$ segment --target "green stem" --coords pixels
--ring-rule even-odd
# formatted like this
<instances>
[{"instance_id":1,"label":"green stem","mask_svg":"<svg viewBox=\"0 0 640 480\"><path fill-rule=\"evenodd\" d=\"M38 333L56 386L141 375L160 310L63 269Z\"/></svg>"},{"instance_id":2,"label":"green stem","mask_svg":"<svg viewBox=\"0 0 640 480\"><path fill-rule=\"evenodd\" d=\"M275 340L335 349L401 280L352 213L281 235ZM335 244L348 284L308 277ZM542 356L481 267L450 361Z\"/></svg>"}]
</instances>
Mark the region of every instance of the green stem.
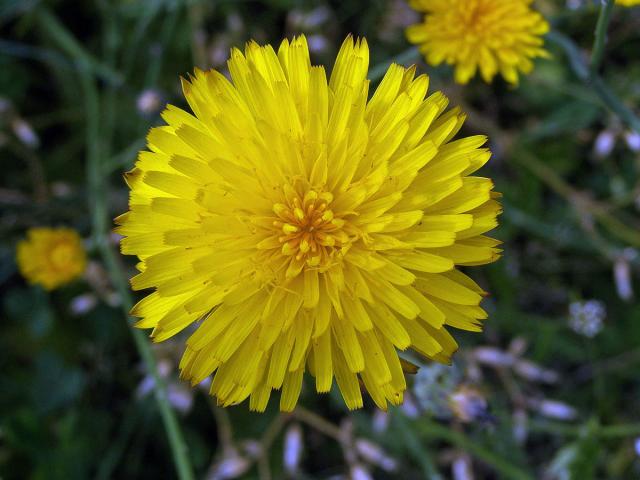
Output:
<instances>
[{"instance_id":1,"label":"green stem","mask_svg":"<svg viewBox=\"0 0 640 480\"><path fill-rule=\"evenodd\" d=\"M416 423L420 435L427 439L438 439L452 444L468 453L491 467L505 478L516 480L531 480L534 478L528 473L517 466L512 464L485 447L469 438L464 434L453 429L449 426L444 426L437 423L424 420Z\"/></svg>"},{"instance_id":2,"label":"green stem","mask_svg":"<svg viewBox=\"0 0 640 480\"><path fill-rule=\"evenodd\" d=\"M564 198L582 215L587 214L596 219L598 223L616 237L632 246L640 248L640 233L632 226L628 226L610 213L601 205L575 189L570 185L550 167L533 155L525 148L513 149L513 159L522 165L558 194ZM607 257L615 257L614 253L608 246L603 253ZM602 245L597 236L591 240L597 241L593 244L597 247Z\"/></svg>"},{"instance_id":3,"label":"green stem","mask_svg":"<svg viewBox=\"0 0 640 480\"><path fill-rule=\"evenodd\" d=\"M438 471L433 462L431 456L420 442L411 426L404 415L397 408L392 411L392 417L403 437L404 444L415 462L421 467L425 479L433 480L442 480L442 476Z\"/></svg>"},{"instance_id":4,"label":"green stem","mask_svg":"<svg viewBox=\"0 0 640 480\"><path fill-rule=\"evenodd\" d=\"M589 68L587 62L582 53L573 41L564 35L556 31L552 31L547 35L547 39L562 49L567 57L570 65L576 76L588 86L596 94L603 105L620 118L623 123L636 132L640 133L640 118L620 100L616 94L610 89L602 79L594 70ZM595 53L601 56L600 50ZM591 65L595 64L593 60Z\"/></svg>"},{"instance_id":5,"label":"green stem","mask_svg":"<svg viewBox=\"0 0 640 480\"><path fill-rule=\"evenodd\" d=\"M590 68L592 75L596 75L602 62L604 55L604 50L607 39L607 31L614 5L614 0L603 0L596 26L594 43L592 53Z\"/></svg>"},{"instance_id":6,"label":"green stem","mask_svg":"<svg viewBox=\"0 0 640 480\"><path fill-rule=\"evenodd\" d=\"M584 431L584 425L569 425L556 422L537 420L530 420L527 427L533 432L547 433L557 435L576 437L580 436ZM599 438L609 438L634 437L640 434L640 424L628 424L604 426L599 426L593 430L593 434Z\"/></svg>"},{"instance_id":7,"label":"green stem","mask_svg":"<svg viewBox=\"0 0 640 480\"><path fill-rule=\"evenodd\" d=\"M89 195L89 204L92 220L92 231L93 241L104 261L110 277L120 296L124 314L133 328L132 321L129 312L133 305L133 298L129 289L128 282L119 264L115 253L108 240L109 227L108 212L106 203L107 193L102 164L101 134L99 121L101 117L99 97L95 80L92 74L107 74L113 79L117 78L109 68L96 62L80 45L74 37L52 13L42 7L37 12L38 23L51 38L68 56L77 60L80 67L80 82L85 104L86 123L87 179ZM194 478L185 443L177 419L168 399L166 385L157 368L156 360L146 337L139 329L131 328L136 347L148 371L155 383L154 393L167 435L172 453L179 480L190 480Z\"/></svg>"},{"instance_id":8,"label":"green stem","mask_svg":"<svg viewBox=\"0 0 640 480\"><path fill-rule=\"evenodd\" d=\"M421 57L417 47L411 47L403 52L374 66L370 69L368 77L371 82L375 82L383 77L391 64L396 63L402 65L409 62L415 62Z\"/></svg>"},{"instance_id":9,"label":"green stem","mask_svg":"<svg viewBox=\"0 0 640 480\"><path fill-rule=\"evenodd\" d=\"M160 36L160 41L156 44L156 48L147 69L145 84L147 88L153 88L158 84L158 80L161 70L163 61L165 57L165 51L172 37L181 14L182 14L182 8L176 7L174 11L169 7L165 7L169 10L165 14L165 16Z\"/></svg>"},{"instance_id":10,"label":"green stem","mask_svg":"<svg viewBox=\"0 0 640 480\"><path fill-rule=\"evenodd\" d=\"M57 44L78 66L82 70L90 70L100 77L108 81L113 84L119 85L123 83L123 79L121 75L112 69L92 57L69 32L61 22L48 10L44 7L40 7L35 10L35 19L41 29L47 33Z\"/></svg>"},{"instance_id":11,"label":"green stem","mask_svg":"<svg viewBox=\"0 0 640 480\"><path fill-rule=\"evenodd\" d=\"M600 427L597 432L600 437L605 438L627 437L636 436L640 435L640 424L625 424L621 425L616 425Z\"/></svg>"},{"instance_id":12,"label":"green stem","mask_svg":"<svg viewBox=\"0 0 640 480\"><path fill-rule=\"evenodd\" d=\"M105 201L107 195L100 163L100 133L98 121L100 117L98 95L94 79L85 72L80 77L85 100L87 120L87 169L88 189L90 193L90 207L92 218L94 243L103 259L110 277L121 299L123 311L131 326L132 320L129 313L133 305L133 299L127 281L117 260L115 253L108 240L108 213ZM194 479L187 453L187 448L177 421L175 414L170 405L164 380L159 374L155 357L146 336L139 330L132 327L131 331L138 351L155 384L154 393L169 441L178 476L182 480L190 480Z\"/></svg>"},{"instance_id":13,"label":"green stem","mask_svg":"<svg viewBox=\"0 0 640 480\"><path fill-rule=\"evenodd\" d=\"M593 89L605 105L615 114L629 127L639 134L640 132L640 118L620 100L617 96L600 77L594 75L591 79L590 83Z\"/></svg>"},{"instance_id":14,"label":"green stem","mask_svg":"<svg viewBox=\"0 0 640 480\"><path fill-rule=\"evenodd\" d=\"M130 319L128 313L134 304L127 282L117 261L116 256L108 241L108 210L105 202L107 197L106 187L103 181L104 176L101 167L100 104L95 80L86 67L80 73L80 81L85 103L86 124L87 176L90 209L92 218L92 231L93 241L104 260L111 279L115 286L122 300L122 306L126 317ZM159 375L154 355L144 334L140 330L132 329L135 344L140 355L155 383L154 393L169 441L178 475L181 480L190 480L194 479L187 453L187 449L174 412L168 400L165 381ZM45 25L53 28L49 32L54 39L58 41L59 46L71 56L78 55L77 43L64 27L53 15L45 11L41 14Z\"/></svg>"},{"instance_id":15,"label":"green stem","mask_svg":"<svg viewBox=\"0 0 640 480\"><path fill-rule=\"evenodd\" d=\"M146 139L143 137L134 141L127 147L104 162L103 169L103 174L108 175L117 170L126 169L128 170L132 168L139 151L144 149L146 144Z\"/></svg>"}]
</instances>

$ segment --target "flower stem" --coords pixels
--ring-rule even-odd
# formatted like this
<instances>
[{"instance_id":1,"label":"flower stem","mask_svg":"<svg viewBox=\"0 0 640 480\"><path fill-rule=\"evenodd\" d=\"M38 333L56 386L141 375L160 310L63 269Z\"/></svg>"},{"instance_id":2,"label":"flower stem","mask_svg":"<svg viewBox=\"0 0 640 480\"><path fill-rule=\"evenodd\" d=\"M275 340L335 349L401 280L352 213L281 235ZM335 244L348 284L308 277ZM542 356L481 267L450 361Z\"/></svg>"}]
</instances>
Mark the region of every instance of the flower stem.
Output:
<instances>
[{"instance_id":1,"label":"flower stem","mask_svg":"<svg viewBox=\"0 0 640 480\"><path fill-rule=\"evenodd\" d=\"M69 57L73 63L81 70L85 69L93 71L97 75L108 82L115 85L121 85L123 81L122 75L91 56L56 17L54 14L44 7L39 7L35 12L34 17L39 27L48 34Z\"/></svg>"},{"instance_id":2,"label":"flower stem","mask_svg":"<svg viewBox=\"0 0 640 480\"><path fill-rule=\"evenodd\" d=\"M583 425L570 425L544 420L530 420L528 426L531 431L571 437L577 437L581 435L583 431ZM599 438L609 438L634 437L640 434L640 424L627 424L603 426L598 426L594 430L592 434Z\"/></svg>"},{"instance_id":3,"label":"flower stem","mask_svg":"<svg viewBox=\"0 0 640 480\"><path fill-rule=\"evenodd\" d=\"M98 95L94 79L87 72L83 72L80 78L85 99L87 119L87 173L90 196L90 206L93 224L93 239L98 250L104 261L110 277L120 296L123 311L131 326L131 318L128 313L133 305L133 299L128 287L128 283L119 265L115 254L108 240L108 213L105 202L107 194L103 180L99 142L99 106ZM148 341L143 333L135 328L131 328L135 345L148 371L154 380L154 393L173 455L173 460L180 480L190 480L194 478L187 452L187 448L175 414L168 400L166 385L158 371L156 361Z\"/></svg>"},{"instance_id":4,"label":"flower stem","mask_svg":"<svg viewBox=\"0 0 640 480\"><path fill-rule=\"evenodd\" d=\"M81 76L82 89L84 93L87 113L87 171L93 229L93 241L104 261L110 277L121 299L123 311L132 327L129 312L133 305L133 299L128 287L128 283L119 265L115 254L108 240L106 193L100 161L99 136L99 103L94 79L84 72ZM194 479L187 453L187 447L182 435L176 416L168 400L165 382L159 374L155 358L148 341L143 333L139 330L131 328L135 345L148 371L154 380L154 393L168 438L178 476L182 480L190 480Z\"/></svg>"},{"instance_id":5,"label":"flower stem","mask_svg":"<svg viewBox=\"0 0 640 480\"><path fill-rule=\"evenodd\" d=\"M443 480L442 476L438 471L432 460L430 453L420 441L415 432L400 409L392 409L392 419L396 424L399 431L403 438L403 441L407 449L409 454L417 464L421 467L424 478L431 480Z\"/></svg>"},{"instance_id":6,"label":"flower stem","mask_svg":"<svg viewBox=\"0 0 640 480\"><path fill-rule=\"evenodd\" d=\"M604 48L606 41L606 32L610 19L614 1L608 0L601 9L597 24L591 60L589 65L576 44L568 37L556 31L552 31L547 35L547 39L561 48L569 59L570 65L576 76L594 91L605 106L616 115L631 129L640 133L640 118L629 108L623 103L598 74L604 55Z\"/></svg>"},{"instance_id":7,"label":"flower stem","mask_svg":"<svg viewBox=\"0 0 640 480\"><path fill-rule=\"evenodd\" d=\"M444 426L424 419L415 423L418 432L417 433L424 438L431 438L441 440L452 444L468 453L491 467L505 478L517 480L530 480L534 478L525 471L501 457L497 455L491 450L486 448L479 443L472 440L463 433L455 430L448 426Z\"/></svg>"},{"instance_id":8,"label":"flower stem","mask_svg":"<svg viewBox=\"0 0 640 480\"><path fill-rule=\"evenodd\" d=\"M131 319L128 312L133 305L133 298L129 290L128 282L121 269L114 251L108 240L110 222L106 203L107 193L102 164L102 147L100 125L101 114L99 96L94 75L112 72L94 61L62 23L48 10L41 8L38 14L39 24L58 47L79 64L80 86L83 94L86 119L87 176L93 240L106 265L109 275L120 296L124 313L131 326ZM180 480L190 480L194 478L187 452L187 447L182 435L175 413L172 409L167 396L166 384L159 374L155 358L148 341L142 331L131 328L135 345L149 373L155 381L154 393L173 455L173 460Z\"/></svg>"},{"instance_id":9,"label":"flower stem","mask_svg":"<svg viewBox=\"0 0 640 480\"><path fill-rule=\"evenodd\" d=\"M604 56L604 50L607 38L607 31L614 5L614 0L603 0L596 26L594 43L592 51L591 63L590 68L592 75L597 74Z\"/></svg>"},{"instance_id":10,"label":"flower stem","mask_svg":"<svg viewBox=\"0 0 640 480\"><path fill-rule=\"evenodd\" d=\"M551 168L541 160L531 154L527 148L522 147L514 150L512 158L523 166L558 194L567 200L582 217L587 215L596 219L598 223L618 239L640 249L640 234L637 230L627 225L609 212L599 203L591 199L583 193L575 189L569 184ZM607 258L613 259L618 256L612 249L604 245L601 238L590 229L586 229L586 233L591 236L595 246L599 248Z\"/></svg>"}]
</instances>

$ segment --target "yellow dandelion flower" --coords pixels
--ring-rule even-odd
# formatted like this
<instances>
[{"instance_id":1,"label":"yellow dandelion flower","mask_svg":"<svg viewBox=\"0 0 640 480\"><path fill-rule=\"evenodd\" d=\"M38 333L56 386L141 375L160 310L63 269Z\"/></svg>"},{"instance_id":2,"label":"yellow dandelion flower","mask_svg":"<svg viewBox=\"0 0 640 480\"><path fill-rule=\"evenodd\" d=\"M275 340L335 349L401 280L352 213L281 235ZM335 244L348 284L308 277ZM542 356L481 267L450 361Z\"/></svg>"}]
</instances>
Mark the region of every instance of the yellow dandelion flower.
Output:
<instances>
[{"instance_id":1,"label":"yellow dandelion flower","mask_svg":"<svg viewBox=\"0 0 640 480\"><path fill-rule=\"evenodd\" d=\"M40 285L46 289L51 290L68 283L80 276L84 272L86 265L86 254L80 237L76 231L68 228L33 228L28 230L26 239L19 242L17 246L17 261L20 272L30 283Z\"/></svg>"},{"instance_id":2,"label":"yellow dandelion flower","mask_svg":"<svg viewBox=\"0 0 640 480\"><path fill-rule=\"evenodd\" d=\"M423 22L407 28L406 33L409 41L420 46L420 50L429 64L436 66L444 62L455 67L455 82L465 84L479 72L486 83L490 83L496 74L501 74L510 84L517 84L519 73L527 74L531 72L534 66L532 60L537 57L548 57L548 53L544 50L542 35L548 32L549 26L544 17L530 8L531 0L410 0L410 5L416 10L425 13Z\"/></svg>"},{"instance_id":3,"label":"yellow dandelion flower","mask_svg":"<svg viewBox=\"0 0 640 480\"><path fill-rule=\"evenodd\" d=\"M180 364L182 377L196 384L215 372L210 391L224 407L250 398L250 409L264 411L272 391L281 389L280 408L288 412L297 404L305 370L314 377L317 392L329 392L334 377L349 409L362 407L361 380L378 407L401 403L406 384L398 351L410 348L429 359L447 363L457 346L446 325L477 332L486 314L479 306L484 291L454 265L481 265L498 259L497 241L482 235L495 227L500 208L490 179L470 176L490 158L483 135L452 141L466 117L457 108L443 114L448 102L440 91L426 97L429 80L425 75L415 77L416 69L392 65L369 101L367 76L369 56L366 40L345 39L329 80L322 66L311 66L305 37L283 42L278 50L250 42L243 53L235 48L228 63L232 83L217 71L198 71L182 88L194 115L170 105L162 115L168 125L152 129L148 137L149 152L141 152L135 168L125 176L131 189L130 210L118 218L122 252L140 257L139 272L132 280L132 288L156 290L133 307L141 328L152 328L155 341L163 341L196 322Z\"/></svg>"},{"instance_id":4,"label":"yellow dandelion flower","mask_svg":"<svg viewBox=\"0 0 640 480\"><path fill-rule=\"evenodd\" d=\"M615 2L616 4L629 7L634 6L640 5L640 0L616 0Z\"/></svg>"}]
</instances>

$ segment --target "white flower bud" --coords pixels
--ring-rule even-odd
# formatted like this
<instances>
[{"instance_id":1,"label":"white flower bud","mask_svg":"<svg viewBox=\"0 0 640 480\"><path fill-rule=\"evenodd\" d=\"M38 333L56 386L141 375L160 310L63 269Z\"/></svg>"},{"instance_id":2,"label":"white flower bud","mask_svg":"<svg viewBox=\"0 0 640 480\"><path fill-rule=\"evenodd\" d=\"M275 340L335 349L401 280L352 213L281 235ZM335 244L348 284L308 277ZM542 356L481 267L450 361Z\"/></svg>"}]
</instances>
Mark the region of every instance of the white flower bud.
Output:
<instances>
[{"instance_id":1,"label":"white flower bud","mask_svg":"<svg viewBox=\"0 0 640 480\"><path fill-rule=\"evenodd\" d=\"M373 415L372 422L372 427L375 433L383 433L388 429L389 423L390 418L388 413L381 410L376 410Z\"/></svg>"},{"instance_id":2,"label":"white flower bud","mask_svg":"<svg viewBox=\"0 0 640 480\"><path fill-rule=\"evenodd\" d=\"M80 316L85 314L94 309L98 302L97 298L94 294L90 293L86 293L75 297L71 300L70 307L70 312L74 315Z\"/></svg>"},{"instance_id":3,"label":"white flower bud","mask_svg":"<svg viewBox=\"0 0 640 480\"><path fill-rule=\"evenodd\" d=\"M613 274L617 292L620 298L625 301L630 301L633 297L634 293L631 278L631 270L629 262L637 254L634 249L626 248L625 253L629 251L634 253L624 254L618 258L614 264Z\"/></svg>"},{"instance_id":4,"label":"white flower bud","mask_svg":"<svg viewBox=\"0 0 640 480\"><path fill-rule=\"evenodd\" d=\"M32 149L38 148L40 141L38 136L31 126L24 120L18 117L16 117L12 120L11 125L12 129L17 138L26 146Z\"/></svg>"},{"instance_id":5,"label":"white flower bud","mask_svg":"<svg viewBox=\"0 0 640 480\"><path fill-rule=\"evenodd\" d=\"M284 456L284 468L291 476L295 476L298 472L303 449L303 437L302 430L299 424L292 424L287 430L285 435L283 452Z\"/></svg>"},{"instance_id":6,"label":"white flower bud","mask_svg":"<svg viewBox=\"0 0 640 480\"><path fill-rule=\"evenodd\" d=\"M566 421L576 419L577 413L575 409L569 405L559 401L553 400L545 399L536 404L536 410L542 415L551 418Z\"/></svg>"},{"instance_id":7,"label":"white flower bud","mask_svg":"<svg viewBox=\"0 0 640 480\"><path fill-rule=\"evenodd\" d=\"M474 350L474 356L477 361L484 364L496 367L508 367L512 365L514 360L513 355L493 347L479 347Z\"/></svg>"},{"instance_id":8,"label":"white flower bud","mask_svg":"<svg viewBox=\"0 0 640 480\"><path fill-rule=\"evenodd\" d=\"M530 381L548 383L555 383L558 379L558 374L551 370L545 369L531 361L527 360L518 360L514 365L514 371L520 376Z\"/></svg>"},{"instance_id":9,"label":"white flower bud","mask_svg":"<svg viewBox=\"0 0 640 480\"><path fill-rule=\"evenodd\" d=\"M191 389L186 388L181 384L169 383L167 387L167 398L170 404L178 411L184 414L190 411L193 404L193 394Z\"/></svg>"},{"instance_id":10,"label":"white flower bud","mask_svg":"<svg viewBox=\"0 0 640 480\"><path fill-rule=\"evenodd\" d=\"M519 408L514 411L512 418L513 427L512 431L513 437L516 443L520 445L524 444L526 442L528 435L528 416L526 410L522 408Z\"/></svg>"},{"instance_id":11,"label":"white flower bud","mask_svg":"<svg viewBox=\"0 0 640 480\"><path fill-rule=\"evenodd\" d=\"M388 472L396 470L397 466L397 462L392 458L388 456L380 446L364 438L358 438L355 443L355 447L360 457L369 463L377 466Z\"/></svg>"},{"instance_id":12,"label":"white flower bud","mask_svg":"<svg viewBox=\"0 0 640 480\"><path fill-rule=\"evenodd\" d=\"M356 464L351 467L350 472L350 480L373 480L373 478L364 466L359 464Z\"/></svg>"},{"instance_id":13,"label":"white flower bud","mask_svg":"<svg viewBox=\"0 0 640 480\"><path fill-rule=\"evenodd\" d=\"M473 480L474 478L472 467L471 459L466 455L458 455L454 460L452 464L452 476L453 480Z\"/></svg>"},{"instance_id":14,"label":"white flower bud","mask_svg":"<svg viewBox=\"0 0 640 480\"><path fill-rule=\"evenodd\" d=\"M145 115L151 115L157 113L162 107L162 99L160 93L157 91L152 89L148 89L141 92L136 101L136 105L139 112Z\"/></svg>"},{"instance_id":15,"label":"white flower bud","mask_svg":"<svg viewBox=\"0 0 640 480\"><path fill-rule=\"evenodd\" d=\"M615 146L615 133L609 130L603 130L596 138L594 145L594 151L597 156L602 158L607 156L611 153Z\"/></svg>"},{"instance_id":16,"label":"white flower bud","mask_svg":"<svg viewBox=\"0 0 640 480\"><path fill-rule=\"evenodd\" d=\"M240 477L249 470L251 466L251 462L244 458L236 455L226 458L214 466L213 471L208 475L207 480L226 480Z\"/></svg>"},{"instance_id":17,"label":"white flower bud","mask_svg":"<svg viewBox=\"0 0 640 480\"><path fill-rule=\"evenodd\" d=\"M625 140L628 147L631 151L636 152L640 152L640 134L636 132L632 131L625 132Z\"/></svg>"}]
</instances>

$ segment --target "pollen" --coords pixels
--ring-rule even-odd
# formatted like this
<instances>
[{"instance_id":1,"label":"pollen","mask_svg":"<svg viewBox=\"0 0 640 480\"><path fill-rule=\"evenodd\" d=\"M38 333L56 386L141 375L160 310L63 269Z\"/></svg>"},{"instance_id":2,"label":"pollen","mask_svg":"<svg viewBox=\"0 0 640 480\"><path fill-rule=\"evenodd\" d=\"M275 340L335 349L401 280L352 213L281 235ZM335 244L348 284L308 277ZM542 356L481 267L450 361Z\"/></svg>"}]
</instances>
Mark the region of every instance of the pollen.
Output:
<instances>
[{"instance_id":1,"label":"pollen","mask_svg":"<svg viewBox=\"0 0 640 480\"><path fill-rule=\"evenodd\" d=\"M301 271L296 267L302 265L321 268L328 266L335 257L348 247L351 238L342 230L345 222L342 218L336 216L331 207L333 196L330 192L319 192L315 190L309 190L301 196L290 186L287 190L293 193L281 203L274 203L273 210L275 216L272 223L281 245L281 254L289 258L293 267L289 271L289 276L295 276Z\"/></svg>"}]
</instances>

